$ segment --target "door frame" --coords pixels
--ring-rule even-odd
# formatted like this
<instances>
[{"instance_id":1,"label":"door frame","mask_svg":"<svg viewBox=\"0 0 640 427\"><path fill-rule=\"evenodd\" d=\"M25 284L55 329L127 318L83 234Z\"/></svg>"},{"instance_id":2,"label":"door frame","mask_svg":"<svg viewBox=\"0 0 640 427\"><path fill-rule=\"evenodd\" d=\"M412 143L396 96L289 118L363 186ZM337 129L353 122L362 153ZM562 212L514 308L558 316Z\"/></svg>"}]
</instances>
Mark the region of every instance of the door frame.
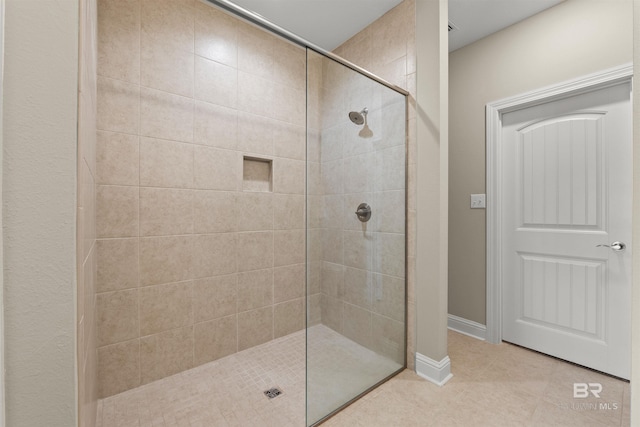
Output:
<instances>
[{"instance_id":1,"label":"door frame","mask_svg":"<svg viewBox=\"0 0 640 427\"><path fill-rule=\"evenodd\" d=\"M486 341L496 344L502 341L502 246L502 198L500 182L504 179L500 161L502 154L502 116L506 113L604 88L633 80L633 65L630 63L603 71L493 102L486 104L486 199L487 203L486 214Z\"/></svg>"}]
</instances>

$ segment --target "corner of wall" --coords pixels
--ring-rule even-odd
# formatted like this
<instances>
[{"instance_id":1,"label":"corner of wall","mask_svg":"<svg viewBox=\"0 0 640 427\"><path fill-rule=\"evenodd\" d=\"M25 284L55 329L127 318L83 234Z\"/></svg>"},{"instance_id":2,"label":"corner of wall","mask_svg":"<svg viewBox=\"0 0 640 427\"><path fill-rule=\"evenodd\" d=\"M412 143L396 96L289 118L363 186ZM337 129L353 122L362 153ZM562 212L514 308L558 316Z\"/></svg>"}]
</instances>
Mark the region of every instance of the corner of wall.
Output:
<instances>
[{"instance_id":1,"label":"corner of wall","mask_svg":"<svg viewBox=\"0 0 640 427\"><path fill-rule=\"evenodd\" d=\"M416 348L417 352L433 360L444 360L447 354L447 308L448 288L447 281L448 247L447 243L448 203L448 48L447 36L448 9L446 0L435 2L416 2L417 108L417 205L416 300Z\"/></svg>"}]
</instances>

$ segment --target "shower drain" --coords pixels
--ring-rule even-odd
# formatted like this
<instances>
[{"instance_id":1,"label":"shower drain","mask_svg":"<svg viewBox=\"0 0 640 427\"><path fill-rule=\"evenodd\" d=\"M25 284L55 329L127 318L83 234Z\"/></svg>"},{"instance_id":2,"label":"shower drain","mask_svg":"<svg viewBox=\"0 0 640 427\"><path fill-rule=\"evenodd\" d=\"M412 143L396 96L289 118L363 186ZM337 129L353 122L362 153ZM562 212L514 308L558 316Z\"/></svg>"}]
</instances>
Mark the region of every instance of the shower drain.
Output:
<instances>
[{"instance_id":1,"label":"shower drain","mask_svg":"<svg viewBox=\"0 0 640 427\"><path fill-rule=\"evenodd\" d=\"M271 389L264 391L264 393L268 398L272 399L282 394L282 390L281 392L278 388L271 388Z\"/></svg>"}]
</instances>

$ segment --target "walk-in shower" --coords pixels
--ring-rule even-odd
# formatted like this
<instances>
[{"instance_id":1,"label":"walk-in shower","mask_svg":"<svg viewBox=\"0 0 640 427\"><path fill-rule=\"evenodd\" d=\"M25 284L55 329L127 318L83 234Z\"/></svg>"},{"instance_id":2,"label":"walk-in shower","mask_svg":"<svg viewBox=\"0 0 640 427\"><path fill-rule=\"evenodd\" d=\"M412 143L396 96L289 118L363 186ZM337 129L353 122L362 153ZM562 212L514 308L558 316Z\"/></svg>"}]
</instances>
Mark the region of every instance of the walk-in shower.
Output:
<instances>
[{"instance_id":1,"label":"walk-in shower","mask_svg":"<svg viewBox=\"0 0 640 427\"><path fill-rule=\"evenodd\" d=\"M202 425L315 425L406 367L406 92L360 68L309 43L226 0L141 2L139 7L113 7L108 0L99 0L100 52L98 87L98 158L97 219L98 239L97 340L101 426L153 424L154 417L174 418L191 413Z\"/></svg>"}]
</instances>

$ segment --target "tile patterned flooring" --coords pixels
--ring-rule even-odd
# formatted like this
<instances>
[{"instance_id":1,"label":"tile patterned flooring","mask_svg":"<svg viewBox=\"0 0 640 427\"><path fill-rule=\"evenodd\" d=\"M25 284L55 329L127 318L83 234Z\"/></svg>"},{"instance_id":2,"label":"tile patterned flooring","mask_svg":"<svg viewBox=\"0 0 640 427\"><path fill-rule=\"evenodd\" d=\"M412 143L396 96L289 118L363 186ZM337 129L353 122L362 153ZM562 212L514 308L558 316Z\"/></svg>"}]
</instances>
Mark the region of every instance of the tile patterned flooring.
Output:
<instances>
[{"instance_id":1,"label":"tile patterned flooring","mask_svg":"<svg viewBox=\"0 0 640 427\"><path fill-rule=\"evenodd\" d=\"M437 387L406 370L325 422L322 427L505 426L629 426L629 383L509 344L492 345L454 332L449 332L449 350L454 376L444 387ZM98 427L161 427L303 426L305 399L304 332L302 331L228 357L100 401L98 407ZM574 382L601 383L603 388L600 398L573 399ZM261 392L273 386L279 386L285 393L271 401ZM314 327L327 343L333 332L324 327ZM355 344L352 349L344 352L361 357ZM335 351L325 351L329 355L335 355Z\"/></svg>"}]
</instances>

